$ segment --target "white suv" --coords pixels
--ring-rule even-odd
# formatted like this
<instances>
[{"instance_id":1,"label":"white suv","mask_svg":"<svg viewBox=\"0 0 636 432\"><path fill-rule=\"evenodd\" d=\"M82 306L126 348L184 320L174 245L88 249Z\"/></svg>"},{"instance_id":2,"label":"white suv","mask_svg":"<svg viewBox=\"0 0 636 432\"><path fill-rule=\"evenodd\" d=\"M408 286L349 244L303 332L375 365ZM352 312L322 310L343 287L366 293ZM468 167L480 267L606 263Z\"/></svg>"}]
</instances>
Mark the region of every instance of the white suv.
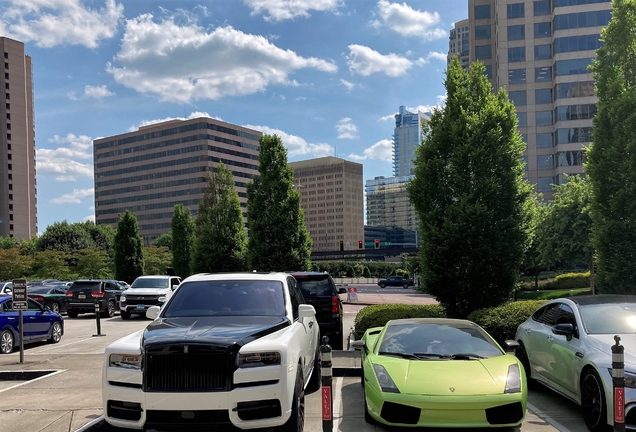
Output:
<instances>
[{"instance_id":1,"label":"white suv","mask_svg":"<svg viewBox=\"0 0 636 432\"><path fill-rule=\"evenodd\" d=\"M176 276L154 275L138 277L127 290L123 292L120 298L120 304L121 318L125 320L129 319L132 314L136 314L145 315L149 307L163 305L181 282L180 278Z\"/></svg>"}]
</instances>

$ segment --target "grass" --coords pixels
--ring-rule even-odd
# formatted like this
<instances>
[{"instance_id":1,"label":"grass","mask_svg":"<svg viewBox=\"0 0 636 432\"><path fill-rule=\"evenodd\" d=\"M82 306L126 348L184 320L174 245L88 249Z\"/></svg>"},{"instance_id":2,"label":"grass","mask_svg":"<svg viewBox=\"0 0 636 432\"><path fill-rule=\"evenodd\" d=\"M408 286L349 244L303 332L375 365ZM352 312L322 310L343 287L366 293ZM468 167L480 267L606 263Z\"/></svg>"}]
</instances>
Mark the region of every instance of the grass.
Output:
<instances>
[{"instance_id":1,"label":"grass","mask_svg":"<svg viewBox=\"0 0 636 432\"><path fill-rule=\"evenodd\" d=\"M563 297L568 297L578 295L591 293L589 288L578 288L580 289L562 290L555 290L533 291L521 291L517 293L517 300L550 300Z\"/></svg>"}]
</instances>

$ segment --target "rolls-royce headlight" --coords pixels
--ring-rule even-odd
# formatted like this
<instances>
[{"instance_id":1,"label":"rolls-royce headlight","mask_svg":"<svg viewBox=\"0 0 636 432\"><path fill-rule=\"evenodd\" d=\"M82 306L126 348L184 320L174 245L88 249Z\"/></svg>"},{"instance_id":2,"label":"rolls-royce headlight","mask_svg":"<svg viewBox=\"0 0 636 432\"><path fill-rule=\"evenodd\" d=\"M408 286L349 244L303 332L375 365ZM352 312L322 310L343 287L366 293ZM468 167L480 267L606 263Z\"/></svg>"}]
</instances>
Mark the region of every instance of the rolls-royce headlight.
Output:
<instances>
[{"instance_id":1,"label":"rolls-royce headlight","mask_svg":"<svg viewBox=\"0 0 636 432\"><path fill-rule=\"evenodd\" d=\"M279 352L262 352L258 353L251 353L239 354L239 367L244 368L257 367L277 365L281 365L281 356Z\"/></svg>"},{"instance_id":2,"label":"rolls-royce headlight","mask_svg":"<svg viewBox=\"0 0 636 432\"><path fill-rule=\"evenodd\" d=\"M161 296L159 297L158 297L157 301L160 302L165 302L167 297L165 296Z\"/></svg>"},{"instance_id":3,"label":"rolls-royce headlight","mask_svg":"<svg viewBox=\"0 0 636 432\"><path fill-rule=\"evenodd\" d=\"M121 296L120 299L121 302L126 302L126 298L125 296Z\"/></svg>"},{"instance_id":4,"label":"rolls-royce headlight","mask_svg":"<svg viewBox=\"0 0 636 432\"><path fill-rule=\"evenodd\" d=\"M142 362L142 355L118 354L111 354L109 358L109 366L114 367L119 367L129 369L140 369Z\"/></svg>"},{"instance_id":5,"label":"rolls-royce headlight","mask_svg":"<svg viewBox=\"0 0 636 432\"><path fill-rule=\"evenodd\" d=\"M521 392L521 381L520 370L518 364L514 364L509 366L505 389L503 393L516 393Z\"/></svg>"}]
</instances>

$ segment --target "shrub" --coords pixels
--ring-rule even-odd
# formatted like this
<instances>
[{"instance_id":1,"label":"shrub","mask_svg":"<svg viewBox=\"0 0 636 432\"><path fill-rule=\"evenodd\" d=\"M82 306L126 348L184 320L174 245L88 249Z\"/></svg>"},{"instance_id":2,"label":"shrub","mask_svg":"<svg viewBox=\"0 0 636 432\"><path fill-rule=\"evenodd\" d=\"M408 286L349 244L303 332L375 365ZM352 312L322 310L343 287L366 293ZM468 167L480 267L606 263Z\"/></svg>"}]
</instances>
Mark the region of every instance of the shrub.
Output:
<instances>
[{"instance_id":1,"label":"shrub","mask_svg":"<svg viewBox=\"0 0 636 432\"><path fill-rule=\"evenodd\" d=\"M354 322L356 339L360 339L364 334L367 329L374 327L380 327L385 325L389 320L409 318L442 318L447 317L441 305L417 305L395 304L382 304L380 305L373 305L364 307L357 315Z\"/></svg>"},{"instance_id":2,"label":"shrub","mask_svg":"<svg viewBox=\"0 0 636 432\"><path fill-rule=\"evenodd\" d=\"M496 307L477 310L471 313L467 319L474 322L484 328L502 347L506 340L514 340L517 327L527 319L537 309L547 302L544 300L529 300L525 301L510 302Z\"/></svg>"},{"instance_id":3,"label":"shrub","mask_svg":"<svg viewBox=\"0 0 636 432\"><path fill-rule=\"evenodd\" d=\"M583 273L569 273L561 274L556 276L554 281L551 285L551 289L572 289L590 287L590 272L588 271Z\"/></svg>"},{"instance_id":4,"label":"shrub","mask_svg":"<svg viewBox=\"0 0 636 432\"><path fill-rule=\"evenodd\" d=\"M408 271L404 269L398 268L396 271L396 275L399 276L403 277L404 279L408 279L409 277L409 273Z\"/></svg>"}]
</instances>

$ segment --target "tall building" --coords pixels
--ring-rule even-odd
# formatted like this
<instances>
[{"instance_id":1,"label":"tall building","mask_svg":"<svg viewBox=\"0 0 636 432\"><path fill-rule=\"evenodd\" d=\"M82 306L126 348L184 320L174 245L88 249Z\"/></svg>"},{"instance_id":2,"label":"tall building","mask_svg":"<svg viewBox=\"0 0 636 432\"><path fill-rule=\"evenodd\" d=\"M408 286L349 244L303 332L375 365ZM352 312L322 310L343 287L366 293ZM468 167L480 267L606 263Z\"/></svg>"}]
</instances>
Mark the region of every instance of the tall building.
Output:
<instances>
[{"instance_id":1,"label":"tall building","mask_svg":"<svg viewBox=\"0 0 636 432\"><path fill-rule=\"evenodd\" d=\"M246 215L246 185L258 173L259 143L260 132L209 118L202 117L189 120L173 120L141 127L136 131L99 139L93 141L94 153L95 210L96 224L108 224L115 227L118 222L118 215L128 209L137 216L140 234L147 245L162 234L170 231L174 206L181 203L195 215L198 211L198 205L206 189L206 171L215 171L219 162L223 162L228 170L232 171L244 216Z\"/></svg>"},{"instance_id":2,"label":"tall building","mask_svg":"<svg viewBox=\"0 0 636 432\"><path fill-rule=\"evenodd\" d=\"M527 144L525 155L527 179L547 198L552 198L552 185L564 183L564 174L582 174L584 158L582 149L591 142L592 119L597 109L592 75L587 68L596 55L595 50L601 46L600 32L609 23L612 8L610 0L469 0L469 26L474 32L470 48L470 61L483 61L495 92L505 86L516 107L519 120L519 130Z\"/></svg>"},{"instance_id":3,"label":"tall building","mask_svg":"<svg viewBox=\"0 0 636 432\"><path fill-rule=\"evenodd\" d=\"M399 111L395 116L395 127L393 137L393 169L395 178L414 174L412 160L415 159L415 149L421 144L421 139L422 123L430 118L429 116L421 112L413 113L408 111L405 106L400 106Z\"/></svg>"},{"instance_id":4,"label":"tall building","mask_svg":"<svg viewBox=\"0 0 636 432\"><path fill-rule=\"evenodd\" d=\"M450 31L449 42L449 46L447 58L447 65L449 65L453 56L457 56L464 70L468 69L470 62L469 54L470 44L470 37L471 33L468 18L455 23L454 28Z\"/></svg>"},{"instance_id":5,"label":"tall building","mask_svg":"<svg viewBox=\"0 0 636 432\"><path fill-rule=\"evenodd\" d=\"M334 157L324 157L289 163L294 172L294 183L302 198L301 205L304 212L305 223L313 242L312 251L338 251L342 240L344 250L358 249L360 241L364 241L363 165Z\"/></svg>"},{"instance_id":6,"label":"tall building","mask_svg":"<svg viewBox=\"0 0 636 432\"><path fill-rule=\"evenodd\" d=\"M386 241L396 244L415 246L418 227L418 220L415 210L410 201L407 189L408 183L414 176L408 176L385 178L381 176L367 181L365 188L367 203L367 226L386 227Z\"/></svg>"},{"instance_id":7,"label":"tall building","mask_svg":"<svg viewBox=\"0 0 636 432\"><path fill-rule=\"evenodd\" d=\"M4 79L5 103L0 106L0 115L2 119L0 123L0 185L4 184L0 192L0 236L29 240L38 233L37 220L37 200L36 167L32 61L30 56L25 55L24 43L0 36L0 45L2 49L4 64Z\"/></svg>"}]
</instances>

